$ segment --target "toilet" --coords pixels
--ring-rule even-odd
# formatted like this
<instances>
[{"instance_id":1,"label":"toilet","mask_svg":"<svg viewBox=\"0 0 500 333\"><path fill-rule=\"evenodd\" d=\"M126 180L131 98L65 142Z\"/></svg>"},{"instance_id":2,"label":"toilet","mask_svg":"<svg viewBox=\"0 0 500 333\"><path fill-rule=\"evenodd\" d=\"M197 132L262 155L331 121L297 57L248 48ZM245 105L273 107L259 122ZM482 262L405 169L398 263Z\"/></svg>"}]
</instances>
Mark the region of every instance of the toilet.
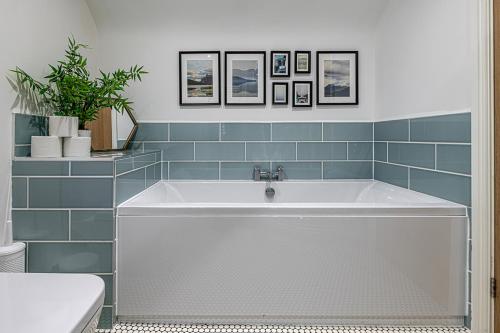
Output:
<instances>
[{"instance_id":1,"label":"toilet","mask_svg":"<svg viewBox=\"0 0 500 333\"><path fill-rule=\"evenodd\" d=\"M102 279L94 275L80 274L52 274L20 273L0 273L0 332L26 333L30 332L45 333L71 333L94 332L96 327L104 300L104 283Z\"/></svg>"}]
</instances>

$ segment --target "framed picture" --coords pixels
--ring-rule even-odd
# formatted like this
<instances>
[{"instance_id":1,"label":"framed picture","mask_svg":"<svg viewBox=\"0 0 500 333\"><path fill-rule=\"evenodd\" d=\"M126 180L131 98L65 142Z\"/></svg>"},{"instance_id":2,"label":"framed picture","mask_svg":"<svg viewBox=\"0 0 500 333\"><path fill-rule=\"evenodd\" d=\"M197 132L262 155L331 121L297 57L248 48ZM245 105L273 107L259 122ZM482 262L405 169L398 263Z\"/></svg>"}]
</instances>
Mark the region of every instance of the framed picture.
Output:
<instances>
[{"instance_id":1,"label":"framed picture","mask_svg":"<svg viewBox=\"0 0 500 333\"><path fill-rule=\"evenodd\" d=\"M298 74L310 74L311 72L311 51L295 51L295 73Z\"/></svg>"},{"instance_id":2,"label":"framed picture","mask_svg":"<svg viewBox=\"0 0 500 333\"><path fill-rule=\"evenodd\" d=\"M271 51L271 77L290 77L290 51Z\"/></svg>"},{"instance_id":3,"label":"framed picture","mask_svg":"<svg viewBox=\"0 0 500 333\"><path fill-rule=\"evenodd\" d=\"M225 53L225 90L226 88L225 101L225 105L266 105L266 51L259 51L239 52L229 51Z\"/></svg>"},{"instance_id":4,"label":"framed picture","mask_svg":"<svg viewBox=\"0 0 500 333\"><path fill-rule=\"evenodd\" d=\"M317 83L316 87L317 91L317 105L358 105L359 101L358 90L358 51L317 51Z\"/></svg>"},{"instance_id":5,"label":"framed picture","mask_svg":"<svg viewBox=\"0 0 500 333\"><path fill-rule=\"evenodd\" d=\"M181 51L179 54L179 84L180 90L179 101L180 105L221 105L220 63L220 51Z\"/></svg>"},{"instance_id":6,"label":"framed picture","mask_svg":"<svg viewBox=\"0 0 500 333\"><path fill-rule=\"evenodd\" d=\"M292 98L293 96L293 107L312 107L312 81L293 81Z\"/></svg>"},{"instance_id":7,"label":"framed picture","mask_svg":"<svg viewBox=\"0 0 500 333\"><path fill-rule=\"evenodd\" d=\"M277 105L287 105L288 103L288 82L273 82L272 85L272 104Z\"/></svg>"}]
</instances>

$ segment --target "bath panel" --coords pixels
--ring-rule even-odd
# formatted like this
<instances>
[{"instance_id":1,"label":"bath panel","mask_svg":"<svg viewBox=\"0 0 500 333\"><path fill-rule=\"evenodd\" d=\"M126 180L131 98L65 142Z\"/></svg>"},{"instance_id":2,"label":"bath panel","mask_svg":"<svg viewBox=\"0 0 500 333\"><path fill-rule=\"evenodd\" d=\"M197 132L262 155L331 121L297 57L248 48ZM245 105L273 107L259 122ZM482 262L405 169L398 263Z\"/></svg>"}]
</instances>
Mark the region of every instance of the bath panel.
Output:
<instances>
[{"instance_id":1,"label":"bath panel","mask_svg":"<svg viewBox=\"0 0 500 333\"><path fill-rule=\"evenodd\" d=\"M429 324L461 324L465 316L466 234L466 208L446 201L377 182L331 182L327 188L323 182L287 182L278 184L276 201L264 201L263 191L265 184L250 182L185 182L159 183L118 207L117 276L117 313L119 320L135 319L191 323L218 322L325 324L361 324L375 321L390 324L412 323ZM309 196L309 202L297 202L298 194L315 192L325 196ZM339 190L337 197L322 190ZM240 191L224 191L238 186ZM212 192L206 191L210 184Z\"/></svg>"}]
</instances>

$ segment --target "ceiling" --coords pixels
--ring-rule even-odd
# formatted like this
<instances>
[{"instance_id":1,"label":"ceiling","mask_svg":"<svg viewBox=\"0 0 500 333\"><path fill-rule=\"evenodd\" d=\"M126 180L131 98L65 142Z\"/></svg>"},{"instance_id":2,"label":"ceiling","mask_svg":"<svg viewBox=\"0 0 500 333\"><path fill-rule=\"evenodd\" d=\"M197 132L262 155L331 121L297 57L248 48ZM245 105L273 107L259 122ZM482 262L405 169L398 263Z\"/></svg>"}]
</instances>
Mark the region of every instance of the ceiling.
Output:
<instances>
[{"instance_id":1,"label":"ceiling","mask_svg":"<svg viewBox=\"0 0 500 333\"><path fill-rule=\"evenodd\" d=\"M233 20L234 24L245 25L252 29L259 29L259 23L265 22L268 27L270 22L274 22L278 26L282 22L297 21L296 29L321 29L349 27L355 26L359 29L373 29L377 24L378 20L389 0L240 0L95 0L86 0L98 29L134 29L150 28L155 25L192 25L201 26L218 24L218 18L224 17L226 23L229 15ZM224 27L224 29L232 29L229 25Z\"/></svg>"}]
</instances>

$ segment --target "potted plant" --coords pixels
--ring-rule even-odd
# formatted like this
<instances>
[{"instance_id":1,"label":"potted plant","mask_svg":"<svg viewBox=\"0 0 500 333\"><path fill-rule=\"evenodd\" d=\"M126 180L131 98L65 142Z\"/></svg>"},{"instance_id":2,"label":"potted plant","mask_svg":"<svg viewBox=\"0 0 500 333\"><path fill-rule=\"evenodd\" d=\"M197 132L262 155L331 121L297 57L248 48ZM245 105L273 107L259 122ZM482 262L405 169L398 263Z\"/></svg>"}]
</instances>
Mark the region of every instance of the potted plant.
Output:
<instances>
[{"instance_id":1,"label":"potted plant","mask_svg":"<svg viewBox=\"0 0 500 333\"><path fill-rule=\"evenodd\" d=\"M88 49L87 45L78 43L71 36L68 40L68 46L65 52L65 58L50 66L50 73L44 78L48 81L43 83L35 79L19 67L12 70L17 76L17 82L38 96L37 102L42 104L43 108L51 110L52 114L49 118L49 135L64 137L64 156L84 156L90 154L90 132L85 130L85 125L89 122L97 119L99 110L106 108L111 108L118 112L131 111L132 102L122 95L131 81L141 81L142 75L147 73L142 66L134 65L129 70L119 69L111 73L100 71L100 77L91 78L87 65L87 59L79 52L83 49Z\"/></svg>"}]
</instances>

